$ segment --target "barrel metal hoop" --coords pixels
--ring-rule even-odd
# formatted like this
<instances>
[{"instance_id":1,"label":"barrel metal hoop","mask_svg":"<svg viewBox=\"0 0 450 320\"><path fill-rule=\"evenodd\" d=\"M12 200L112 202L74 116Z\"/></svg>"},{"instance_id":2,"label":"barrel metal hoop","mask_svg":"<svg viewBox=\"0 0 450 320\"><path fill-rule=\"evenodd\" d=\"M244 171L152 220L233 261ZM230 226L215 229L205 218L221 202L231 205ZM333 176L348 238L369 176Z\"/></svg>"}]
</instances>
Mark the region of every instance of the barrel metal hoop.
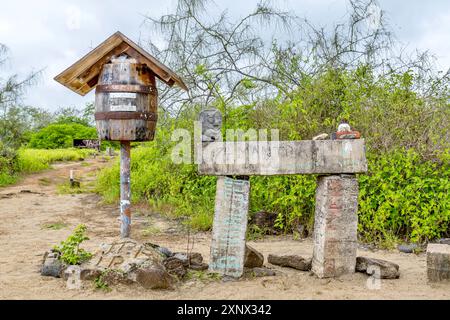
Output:
<instances>
[{"instance_id":1,"label":"barrel metal hoop","mask_svg":"<svg viewBox=\"0 0 450 320\"><path fill-rule=\"evenodd\" d=\"M96 112L95 115L95 120L138 120L153 121L157 121L157 114L153 112L144 112L122 111L110 111L108 112Z\"/></svg>"},{"instance_id":2,"label":"barrel metal hoop","mask_svg":"<svg viewBox=\"0 0 450 320\"><path fill-rule=\"evenodd\" d=\"M157 90L155 86L151 85L142 85L120 84L104 84L100 85L100 84L96 86L96 93L101 93L106 92L104 93L115 92L126 92L137 93L152 94L156 94Z\"/></svg>"}]
</instances>

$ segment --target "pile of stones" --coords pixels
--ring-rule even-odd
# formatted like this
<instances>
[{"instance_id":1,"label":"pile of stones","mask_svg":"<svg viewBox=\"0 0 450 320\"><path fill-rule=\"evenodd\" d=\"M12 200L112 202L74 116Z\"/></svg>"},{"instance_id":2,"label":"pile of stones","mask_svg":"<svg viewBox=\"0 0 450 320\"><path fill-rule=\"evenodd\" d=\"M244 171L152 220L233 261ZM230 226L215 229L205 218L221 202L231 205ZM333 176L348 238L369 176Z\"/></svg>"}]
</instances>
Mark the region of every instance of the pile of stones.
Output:
<instances>
[{"instance_id":1,"label":"pile of stones","mask_svg":"<svg viewBox=\"0 0 450 320\"><path fill-rule=\"evenodd\" d=\"M41 275L62 278L67 281L68 288L82 288L85 281L92 281L101 278L102 282L109 286L117 284L138 284L147 289L170 289L179 281L184 279L189 270L203 271L208 269L208 265L204 262L201 254L197 252L186 253L182 252L172 252L167 248L149 243L142 243L129 239L123 239L109 244L103 244L100 250L94 254L90 260L80 265L70 266L63 263L60 258L58 252L50 251L45 253L41 270ZM357 257L355 271L360 272L383 279L396 279L400 277L399 265L384 260L362 257ZM244 278L273 276L277 275L277 271L264 265L264 256L251 246L246 245L244 264ZM311 271L312 259L294 255L282 255L268 254L268 264L291 268L301 271Z\"/></svg>"},{"instance_id":2,"label":"pile of stones","mask_svg":"<svg viewBox=\"0 0 450 320\"><path fill-rule=\"evenodd\" d=\"M50 251L45 253L41 270L42 276L51 276L66 279L68 287L78 288L85 281L92 281L101 277L102 282L109 286L120 283L125 284L131 284L136 283L148 289L169 289L179 280L183 279L189 269L196 270L208 270L208 264L204 263L202 254L194 252L188 253L172 252L168 249L151 243L139 243L130 239L124 239L110 244L103 244L98 252L87 262L80 265L70 266L63 263L60 259L58 252Z\"/></svg>"}]
</instances>

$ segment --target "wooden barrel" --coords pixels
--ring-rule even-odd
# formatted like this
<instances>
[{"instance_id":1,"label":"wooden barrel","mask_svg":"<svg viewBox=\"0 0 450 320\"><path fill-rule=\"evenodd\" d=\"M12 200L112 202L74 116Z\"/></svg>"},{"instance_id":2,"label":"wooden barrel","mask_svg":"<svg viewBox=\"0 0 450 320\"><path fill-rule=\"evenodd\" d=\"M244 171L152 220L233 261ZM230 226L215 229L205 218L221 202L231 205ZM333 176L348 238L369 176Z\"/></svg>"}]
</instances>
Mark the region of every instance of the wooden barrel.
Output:
<instances>
[{"instance_id":1,"label":"wooden barrel","mask_svg":"<svg viewBox=\"0 0 450 320\"><path fill-rule=\"evenodd\" d=\"M111 63L105 64L99 76L95 100L95 117L98 135L101 140L126 141L146 141L153 140L155 132L157 117L157 93L154 73L144 64L137 63L135 59L125 56L121 56L112 60Z\"/></svg>"}]
</instances>

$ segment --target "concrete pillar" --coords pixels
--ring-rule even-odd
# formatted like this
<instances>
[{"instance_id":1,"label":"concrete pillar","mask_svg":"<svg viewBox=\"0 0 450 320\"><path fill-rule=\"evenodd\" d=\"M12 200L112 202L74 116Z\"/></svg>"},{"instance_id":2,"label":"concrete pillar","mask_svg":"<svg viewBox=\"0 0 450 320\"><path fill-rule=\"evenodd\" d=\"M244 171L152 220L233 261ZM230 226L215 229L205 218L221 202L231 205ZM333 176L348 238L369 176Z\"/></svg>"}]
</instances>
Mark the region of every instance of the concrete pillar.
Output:
<instances>
[{"instance_id":1,"label":"concrete pillar","mask_svg":"<svg viewBox=\"0 0 450 320\"><path fill-rule=\"evenodd\" d=\"M445 280L450 280L450 245L446 244L428 244L427 249L427 273L428 281L433 282L437 282Z\"/></svg>"},{"instance_id":2,"label":"concrete pillar","mask_svg":"<svg viewBox=\"0 0 450 320\"><path fill-rule=\"evenodd\" d=\"M209 271L219 273L228 276L237 278L241 276L243 272L244 263L248 209L249 203L250 181L225 177L218 177L217 184L215 209L212 234L211 253L209 267Z\"/></svg>"},{"instance_id":3,"label":"concrete pillar","mask_svg":"<svg viewBox=\"0 0 450 320\"><path fill-rule=\"evenodd\" d=\"M317 180L314 233L314 244L312 266L312 271L320 278L334 277L355 272L357 243L357 225L358 219L357 215L358 205L358 182L355 175L347 174L340 175L319 176Z\"/></svg>"}]
</instances>

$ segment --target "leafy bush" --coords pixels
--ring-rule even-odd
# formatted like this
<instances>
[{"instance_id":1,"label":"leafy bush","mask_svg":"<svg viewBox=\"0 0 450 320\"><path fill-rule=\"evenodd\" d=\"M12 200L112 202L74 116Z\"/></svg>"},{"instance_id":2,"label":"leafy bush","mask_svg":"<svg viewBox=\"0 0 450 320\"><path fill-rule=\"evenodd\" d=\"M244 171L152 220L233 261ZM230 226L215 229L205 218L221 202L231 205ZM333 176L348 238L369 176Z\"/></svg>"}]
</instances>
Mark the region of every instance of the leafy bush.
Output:
<instances>
[{"instance_id":1,"label":"leafy bush","mask_svg":"<svg viewBox=\"0 0 450 320\"><path fill-rule=\"evenodd\" d=\"M16 175L17 167L17 154L16 150L6 147L0 140L0 187L3 186L14 183L17 179L17 173Z\"/></svg>"},{"instance_id":2,"label":"leafy bush","mask_svg":"<svg viewBox=\"0 0 450 320\"><path fill-rule=\"evenodd\" d=\"M73 234L69 236L66 240L61 242L60 245L55 246L53 249L61 254L60 259L65 263L71 265L77 265L91 258L92 254L79 247L82 242L89 239L85 234L87 229L85 225L81 224L74 229Z\"/></svg>"},{"instance_id":3,"label":"leafy bush","mask_svg":"<svg viewBox=\"0 0 450 320\"><path fill-rule=\"evenodd\" d=\"M359 232L366 241L379 242L386 238L393 237L404 237L414 242L428 240L450 235L450 167L449 162L438 163L430 161L423 162L416 151L411 150L387 154L381 157L369 159L369 174L359 175L360 188L359 197Z\"/></svg>"},{"instance_id":4,"label":"leafy bush","mask_svg":"<svg viewBox=\"0 0 450 320\"><path fill-rule=\"evenodd\" d=\"M73 146L73 139L96 139L97 137L96 129L92 127L87 126L77 123L68 123L64 124L52 124L40 130L32 135L28 147L40 149L46 149L69 148Z\"/></svg>"}]
</instances>

